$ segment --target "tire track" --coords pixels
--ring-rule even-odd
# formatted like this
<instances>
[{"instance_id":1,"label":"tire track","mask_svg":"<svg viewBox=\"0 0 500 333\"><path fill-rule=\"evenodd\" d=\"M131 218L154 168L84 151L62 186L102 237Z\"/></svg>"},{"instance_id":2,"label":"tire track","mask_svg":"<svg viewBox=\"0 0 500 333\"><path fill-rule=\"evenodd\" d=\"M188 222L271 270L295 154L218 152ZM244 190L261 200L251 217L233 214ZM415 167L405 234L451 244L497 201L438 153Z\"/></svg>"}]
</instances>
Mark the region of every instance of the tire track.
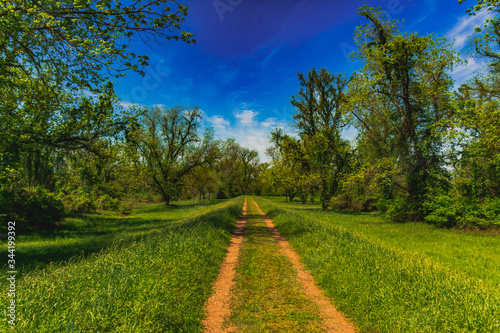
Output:
<instances>
[{"instance_id":1,"label":"tire track","mask_svg":"<svg viewBox=\"0 0 500 333\"><path fill-rule=\"evenodd\" d=\"M222 265L217 279L213 287L214 293L208 300L205 310L207 317L202 323L205 328L205 332L210 333L219 333L223 332L223 325L226 319L229 318L230 312L229 302L231 294L231 289L234 285L235 269L238 263L238 259L244 232L247 222L247 197L243 206L242 216L237 223L236 228L231 240L227 255Z\"/></svg>"},{"instance_id":2,"label":"tire track","mask_svg":"<svg viewBox=\"0 0 500 333\"><path fill-rule=\"evenodd\" d=\"M323 293L319 287L315 284L314 279L310 273L306 271L297 254L290 246L285 237L280 234L274 225L272 220L265 215L265 214L255 202L258 211L267 226L272 232L274 237L280 245L283 254L290 260L297 275L299 281L303 287L305 293L311 300L317 304L326 328L327 332L338 333L356 333L354 326L332 305L327 297Z\"/></svg>"}]
</instances>

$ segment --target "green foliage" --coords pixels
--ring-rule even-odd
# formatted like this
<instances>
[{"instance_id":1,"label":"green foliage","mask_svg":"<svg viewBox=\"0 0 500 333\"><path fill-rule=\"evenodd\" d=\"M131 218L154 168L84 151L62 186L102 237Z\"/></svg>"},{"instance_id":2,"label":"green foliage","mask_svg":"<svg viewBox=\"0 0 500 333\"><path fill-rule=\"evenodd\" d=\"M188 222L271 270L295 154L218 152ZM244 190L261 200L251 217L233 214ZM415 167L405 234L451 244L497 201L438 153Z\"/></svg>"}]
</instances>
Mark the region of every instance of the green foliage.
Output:
<instances>
[{"instance_id":1,"label":"green foliage","mask_svg":"<svg viewBox=\"0 0 500 333\"><path fill-rule=\"evenodd\" d=\"M68 169L69 159L83 150L94 153L102 161L109 162L109 156L103 153L103 138L118 141L128 132L137 127L137 117L144 111L136 108L124 110L119 104L110 79L124 75L125 71L132 70L144 75L143 69L148 63L148 57L132 53L129 47L137 41L151 45L172 40L179 40L189 43L195 42L190 33L181 30L188 8L174 1L136 1L132 3L107 0L69 0L55 1L49 0L42 3L21 1L1 2L0 7L0 87L3 98L0 108L0 184L5 185L12 182L12 174L22 175L16 187L40 185L57 193L57 182L69 180L57 178ZM90 172L85 176L105 176L109 169L95 163L98 167L95 175ZM71 208L80 211L89 211L84 204L76 203ZM83 177L85 181L96 182L96 177ZM108 188L100 191L112 195L112 190ZM101 177L97 183L110 183Z\"/></svg>"},{"instance_id":2,"label":"green foliage","mask_svg":"<svg viewBox=\"0 0 500 333\"><path fill-rule=\"evenodd\" d=\"M109 194L105 194L101 196L96 200L96 204L97 208L105 210L116 211L119 209L120 205L119 199L117 198L112 198Z\"/></svg>"},{"instance_id":3,"label":"green foliage","mask_svg":"<svg viewBox=\"0 0 500 333\"><path fill-rule=\"evenodd\" d=\"M119 212L123 215L127 215L131 214L133 210L133 206L132 203L124 203L120 205L119 206Z\"/></svg>"},{"instance_id":4,"label":"green foliage","mask_svg":"<svg viewBox=\"0 0 500 333\"><path fill-rule=\"evenodd\" d=\"M392 21L379 9L370 8L365 5L358 12L368 20L368 24L358 27L355 39L358 49L352 56L364 62L364 68L355 75L350 84L350 104L355 123L359 131L359 143L364 156L369 164L379 164L378 160L393 160L394 175L387 179L394 190L396 186L402 190L402 196L409 198L394 203L392 211L398 216L422 220L425 214L423 204L430 188L442 188L444 184L441 180L446 178L445 160L443 154L443 137L453 112L451 95L452 81L448 71L460 61L458 56L445 39L434 36L420 36L415 33L401 33L398 21ZM393 191L391 195L398 194Z\"/></svg>"},{"instance_id":5,"label":"green foliage","mask_svg":"<svg viewBox=\"0 0 500 333\"><path fill-rule=\"evenodd\" d=\"M341 139L341 129L347 126L346 91L349 80L341 74L331 74L325 69L321 69L319 73L314 68L305 76L299 72L298 77L301 87L298 94L292 97L291 104L297 109L294 115L295 125L302 139L294 146L302 148L302 153L295 148L295 157L291 156L299 166L303 175L311 177L315 180L320 192L323 209L327 210L330 203L330 198L338 191L340 180L350 166L350 146L348 141ZM306 180L302 180L302 185L309 188L309 190L302 188L302 196L305 197L305 193L316 187ZM281 145L280 149L286 151L288 147L280 142L278 134L275 140L276 144Z\"/></svg>"},{"instance_id":6,"label":"green foliage","mask_svg":"<svg viewBox=\"0 0 500 333\"><path fill-rule=\"evenodd\" d=\"M241 146L241 145L231 138L220 143L219 147L220 151L220 155L218 159L212 163L212 168L216 172L218 179L217 185L220 198L229 198L244 194L254 193L260 187L256 182L258 177L262 170L262 165L259 164L259 159L258 152Z\"/></svg>"},{"instance_id":7,"label":"green foliage","mask_svg":"<svg viewBox=\"0 0 500 333\"><path fill-rule=\"evenodd\" d=\"M81 188L79 188L72 191L66 195L61 195L59 196L65 207L69 215L79 215L88 213L92 213L96 211L97 207L95 200L90 191L86 191Z\"/></svg>"},{"instance_id":8,"label":"green foliage","mask_svg":"<svg viewBox=\"0 0 500 333\"><path fill-rule=\"evenodd\" d=\"M52 80L54 75L66 86L87 89L106 81L110 76L119 77L126 70L135 70L142 74L141 68L148 64L148 57L135 54L129 50L130 45L139 40L144 43L155 44L172 39L179 40L189 43L194 42L191 34L180 30L180 25L185 19L188 8L173 1L137 1L127 4L122 1L100 0L91 0L87 1L71 0L54 1L50 0L40 6L36 3L21 1L2 2L0 6L1 48L3 55L0 66L4 84L11 86L30 77L39 77L42 84ZM39 82L34 81L32 88ZM173 4L173 8L166 4Z\"/></svg>"},{"instance_id":9,"label":"green foliage","mask_svg":"<svg viewBox=\"0 0 500 333\"><path fill-rule=\"evenodd\" d=\"M51 193L40 187L32 189L4 189L0 190L0 211L5 213L0 216L5 222L10 221L15 221L20 228L26 230L32 229L45 230L52 230L65 215L64 205Z\"/></svg>"},{"instance_id":10,"label":"green foliage","mask_svg":"<svg viewBox=\"0 0 500 333\"><path fill-rule=\"evenodd\" d=\"M430 213L425 217L425 221L436 225L440 227L457 227L462 228L466 227L472 229L488 229L493 226L500 227L500 198L487 199L483 202L475 202L461 197L446 195L439 195L426 203L426 207Z\"/></svg>"},{"instance_id":11,"label":"green foliage","mask_svg":"<svg viewBox=\"0 0 500 333\"><path fill-rule=\"evenodd\" d=\"M141 127L129 134L131 142L137 150L136 163L142 164L153 188L162 198L166 205L180 197L183 189L182 179L199 167L213 162L219 155L217 144L213 136L213 130L206 130L203 139L199 138L197 131L202 114L198 107L188 108L177 106L169 109L161 106L153 106L144 116Z\"/></svg>"}]
</instances>

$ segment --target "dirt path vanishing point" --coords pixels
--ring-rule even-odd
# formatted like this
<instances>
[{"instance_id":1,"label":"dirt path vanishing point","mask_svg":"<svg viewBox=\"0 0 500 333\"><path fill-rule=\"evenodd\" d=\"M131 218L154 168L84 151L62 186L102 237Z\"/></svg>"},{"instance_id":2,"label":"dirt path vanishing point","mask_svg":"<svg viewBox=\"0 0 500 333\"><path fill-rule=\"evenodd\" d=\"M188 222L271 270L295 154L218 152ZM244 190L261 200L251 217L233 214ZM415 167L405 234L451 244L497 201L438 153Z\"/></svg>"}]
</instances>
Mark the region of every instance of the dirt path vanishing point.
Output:
<instances>
[{"instance_id":1,"label":"dirt path vanishing point","mask_svg":"<svg viewBox=\"0 0 500 333\"><path fill-rule=\"evenodd\" d=\"M243 207L243 213L241 218L237 223L237 227L230 244L227 256L221 267L218 278L214 286L214 293L209 299L205 308L208 317L203 321L206 333L224 333L223 324L229 318L231 311L229 305L231 289L234 285L235 269L238 263L238 256L243 238L243 233L246 226L247 218L247 197ZM290 261L297 276L298 281L302 286L305 293L309 299L317 304L327 332L338 333L356 333L354 327L330 302L320 289L317 287L311 274L306 271L297 254L290 246L287 240L281 235L275 227L272 220L268 218L255 202L256 207L263 220L281 247L282 252Z\"/></svg>"},{"instance_id":2,"label":"dirt path vanishing point","mask_svg":"<svg viewBox=\"0 0 500 333\"><path fill-rule=\"evenodd\" d=\"M231 289L234 284L235 269L238 262L238 257L243 237L244 230L247 222L247 199L246 197L243 207L242 216L238 222L237 221L236 229L232 237L226 258L222 265L217 279L213 287L215 292L209 299L205 308L207 315L206 319L202 323L205 328L207 333L219 333L223 332L223 324L230 314L229 302Z\"/></svg>"}]
</instances>

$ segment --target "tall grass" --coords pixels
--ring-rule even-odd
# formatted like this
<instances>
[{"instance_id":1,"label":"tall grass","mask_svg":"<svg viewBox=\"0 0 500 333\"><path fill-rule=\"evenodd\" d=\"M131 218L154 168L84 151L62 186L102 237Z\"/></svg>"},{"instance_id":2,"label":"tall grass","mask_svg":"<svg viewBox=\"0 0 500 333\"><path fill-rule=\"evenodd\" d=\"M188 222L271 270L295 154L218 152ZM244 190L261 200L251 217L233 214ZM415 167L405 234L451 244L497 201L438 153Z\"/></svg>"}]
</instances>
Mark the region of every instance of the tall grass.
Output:
<instances>
[{"instance_id":1,"label":"tall grass","mask_svg":"<svg viewBox=\"0 0 500 333\"><path fill-rule=\"evenodd\" d=\"M234 223L241 213L243 198L238 198L213 206L209 211L170 226L148 232L133 239L115 240L112 245L83 259L76 259L66 263L50 264L47 268L34 270L17 281L17 318L16 331L22 332L202 332L203 306L211 291L211 287L217 276L219 267L224 258ZM7 287L2 280L2 291ZM168 212L162 218L169 220ZM155 218L162 220L161 214ZM147 211L142 218L147 218Z\"/></svg>"},{"instance_id":2,"label":"tall grass","mask_svg":"<svg viewBox=\"0 0 500 333\"><path fill-rule=\"evenodd\" d=\"M259 206L270 215L281 233L287 237L291 244L301 256L307 268L312 272L319 284L332 299L339 309L354 320L362 332L500 332L500 292L492 284L484 282L449 266L441 264L427 255L399 250L380 241L352 232L328 222L322 221L310 212L288 209L267 200L257 199Z\"/></svg>"},{"instance_id":3,"label":"tall grass","mask_svg":"<svg viewBox=\"0 0 500 333\"><path fill-rule=\"evenodd\" d=\"M191 205L189 201L181 201L167 207L162 204L148 204L135 207L130 215L124 216L115 212L101 211L97 214L87 214L83 216L67 218L59 225L57 229L49 232L34 232L30 233L16 232L16 267L21 275L27 273L35 268L45 268L48 264L83 258L89 254L95 253L110 246L117 241L124 242L133 240L139 237L155 233L182 224L184 220L212 210L214 205L221 202L220 200L213 200L203 204ZM0 247L0 254L5 257L7 253L7 242L1 242ZM0 262L1 271L6 271L7 260Z\"/></svg>"},{"instance_id":4,"label":"tall grass","mask_svg":"<svg viewBox=\"0 0 500 333\"><path fill-rule=\"evenodd\" d=\"M231 301L231 313L229 326L236 332L303 332L312 333L325 331L317 305L306 296L291 263L281 250L281 246L278 244L258 212L253 200L248 199L247 224L245 231L245 237L239 257Z\"/></svg>"},{"instance_id":5,"label":"tall grass","mask_svg":"<svg viewBox=\"0 0 500 333\"><path fill-rule=\"evenodd\" d=\"M306 213L310 218L345 229L351 232L384 244L391 248L417 254L422 254L435 261L466 273L470 276L480 279L495 286L500 286L500 235L493 231L483 234L457 229L444 229L425 223L412 222L402 223L388 222L379 212L350 212L346 211L322 212L319 204L303 204L296 202L285 202L283 197L269 197L271 201L279 202L280 207L284 207Z\"/></svg>"}]
</instances>

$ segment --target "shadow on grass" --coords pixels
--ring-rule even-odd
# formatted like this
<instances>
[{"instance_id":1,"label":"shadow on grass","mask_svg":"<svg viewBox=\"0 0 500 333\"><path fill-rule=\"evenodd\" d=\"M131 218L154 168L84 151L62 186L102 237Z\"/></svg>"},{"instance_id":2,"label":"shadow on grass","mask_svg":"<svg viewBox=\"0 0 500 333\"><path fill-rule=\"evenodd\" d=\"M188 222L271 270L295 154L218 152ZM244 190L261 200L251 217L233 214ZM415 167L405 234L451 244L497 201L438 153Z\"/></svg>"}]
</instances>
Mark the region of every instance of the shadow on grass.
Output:
<instances>
[{"instance_id":1,"label":"shadow on grass","mask_svg":"<svg viewBox=\"0 0 500 333\"><path fill-rule=\"evenodd\" d=\"M114 245L125 246L138 239L176 228L180 226L189 226L190 223L182 224L182 210L187 212L198 206L186 205L174 205L169 206L157 205L137 207L135 216L128 217L99 215L93 214L79 218L77 222L67 221L52 231L31 231L16 240L16 269L22 275L37 268L41 269L46 268L49 264L65 262L72 260L81 260L92 254L106 249ZM157 218L157 216L149 218L148 214L155 215L177 211L174 217ZM6 246L0 252L0 256L4 257L8 255ZM219 202L205 203L203 206L215 205ZM6 260L0 267L6 271ZM218 221L210 221L214 224Z\"/></svg>"}]
</instances>

